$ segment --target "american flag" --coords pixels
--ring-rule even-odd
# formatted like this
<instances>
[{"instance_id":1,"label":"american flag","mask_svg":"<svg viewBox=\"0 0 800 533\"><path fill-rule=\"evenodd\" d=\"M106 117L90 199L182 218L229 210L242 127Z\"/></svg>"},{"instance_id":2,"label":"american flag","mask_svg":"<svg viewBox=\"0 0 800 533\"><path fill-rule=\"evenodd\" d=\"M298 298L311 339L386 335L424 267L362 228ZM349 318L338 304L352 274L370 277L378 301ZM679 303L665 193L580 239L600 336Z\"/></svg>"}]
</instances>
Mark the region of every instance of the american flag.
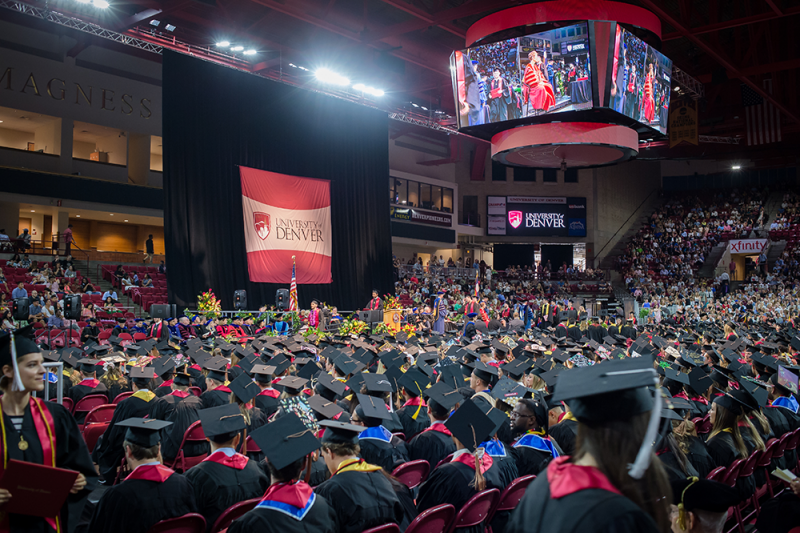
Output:
<instances>
[{"instance_id":1,"label":"american flag","mask_svg":"<svg viewBox=\"0 0 800 533\"><path fill-rule=\"evenodd\" d=\"M763 97L747 85L741 84L742 105L745 109L747 146L772 143L781 141L780 111L770 103L765 101ZM768 94L772 94L772 79L766 79L763 83L764 89Z\"/></svg>"},{"instance_id":2,"label":"american flag","mask_svg":"<svg viewBox=\"0 0 800 533\"><path fill-rule=\"evenodd\" d=\"M478 297L480 296L480 280L479 276L480 272L480 269L476 269L475 288L475 296Z\"/></svg>"},{"instance_id":3,"label":"american flag","mask_svg":"<svg viewBox=\"0 0 800 533\"><path fill-rule=\"evenodd\" d=\"M293 262L291 282L290 289L290 295L289 310L294 311L298 310L297 284L296 283L296 269L295 256L292 256Z\"/></svg>"}]
</instances>

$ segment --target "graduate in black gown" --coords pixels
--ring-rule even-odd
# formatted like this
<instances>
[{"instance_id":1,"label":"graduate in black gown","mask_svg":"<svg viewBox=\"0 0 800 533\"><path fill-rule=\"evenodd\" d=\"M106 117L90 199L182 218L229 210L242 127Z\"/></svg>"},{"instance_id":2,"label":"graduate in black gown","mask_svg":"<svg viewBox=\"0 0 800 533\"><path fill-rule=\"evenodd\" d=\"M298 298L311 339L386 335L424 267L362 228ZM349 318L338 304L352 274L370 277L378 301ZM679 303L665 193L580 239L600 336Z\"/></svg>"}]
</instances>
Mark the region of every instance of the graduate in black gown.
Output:
<instances>
[{"instance_id":1,"label":"graduate in black gown","mask_svg":"<svg viewBox=\"0 0 800 533\"><path fill-rule=\"evenodd\" d=\"M212 526L224 511L238 502L261 497L269 485L268 479L256 462L243 455L236 452L241 436L240 432L247 426L244 417L235 403L223 406L201 410L199 413L204 433L210 442L211 454L199 464L188 470L185 475L194 490L195 501L201 513L206 518L207 531L211 531Z\"/></svg>"},{"instance_id":2,"label":"graduate in black gown","mask_svg":"<svg viewBox=\"0 0 800 533\"><path fill-rule=\"evenodd\" d=\"M516 439L511 447L515 458L519 476L538 475L552 459L559 457L562 453L558 445L548 437L546 428L548 407L543 398L519 399L510 416L510 427Z\"/></svg>"},{"instance_id":3,"label":"graduate in black gown","mask_svg":"<svg viewBox=\"0 0 800 533\"><path fill-rule=\"evenodd\" d=\"M261 410L267 418L273 415L279 409L280 405L279 398L280 392L272 387L272 382L275 370L274 366L258 364L253 366L251 371L254 380L260 391L254 399L255 406Z\"/></svg>"},{"instance_id":4,"label":"graduate in black gown","mask_svg":"<svg viewBox=\"0 0 800 533\"><path fill-rule=\"evenodd\" d=\"M672 532L700 533L723 531L729 508L739 502L739 496L735 489L721 483L696 477L691 477L672 481L671 486L673 493L673 502L670 506L671 510ZM763 533L770 533L764 530L759 527L759 531Z\"/></svg>"},{"instance_id":5,"label":"graduate in black gown","mask_svg":"<svg viewBox=\"0 0 800 533\"><path fill-rule=\"evenodd\" d=\"M109 488L102 496L94 509L88 529L89 533L117 533L121 531L145 532L159 521L198 512L192 488L186 478L161 464L160 441L160 431L170 423L154 419L135 418L120 422L116 425L127 427L124 445L126 461L131 472L122 483Z\"/></svg>"},{"instance_id":6,"label":"graduate in black gown","mask_svg":"<svg viewBox=\"0 0 800 533\"><path fill-rule=\"evenodd\" d=\"M244 418L246 425L240 432L240 441L236 450L242 453L247 453L245 447L247 435L251 434L257 429L263 426L268 422L267 418L261 410L252 404L252 400L256 397L259 392L259 388L245 372L228 385L232 392L231 401L239 407L240 411Z\"/></svg>"},{"instance_id":7,"label":"graduate in black gown","mask_svg":"<svg viewBox=\"0 0 800 533\"><path fill-rule=\"evenodd\" d=\"M130 372L131 385L134 391L133 395L120 401L115 410L112 419L102 437L98 442L93 452L93 460L98 465L103 482L111 485L116 477L117 469L121 464L124 454L123 444L127 427L116 426L118 422L132 418L144 418L151 414L155 401L155 394L150 390L155 373L152 367L133 367Z\"/></svg>"},{"instance_id":8,"label":"graduate in black gown","mask_svg":"<svg viewBox=\"0 0 800 533\"><path fill-rule=\"evenodd\" d=\"M257 506L232 523L228 529L228 533L247 533L258 531L269 533L334 533L338 532L336 516L333 509L323 496L315 493L302 477L306 462L321 444L311 431L295 414L289 414L255 431L252 436L267 457L267 465L271 484Z\"/></svg>"},{"instance_id":9,"label":"graduate in black gown","mask_svg":"<svg viewBox=\"0 0 800 533\"><path fill-rule=\"evenodd\" d=\"M206 384L206 390L200 396L203 408L207 408L219 406L229 403L230 389L224 384L226 381L226 367L227 361L221 357L216 357L206 362L204 366L208 371L205 382Z\"/></svg>"},{"instance_id":10,"label":"graduate in black gown","mask_svg":"<svg viewBox=\"0 0 800 533\"><path fill-rule=\"evenodd\" d=\"M426 391L428 398L428 409L432 422L430 426L407 443L410 460L427 460L432 471L447 456L455 452L456 447L451 435L445 424L450 414L450 409L462 400L462 396L454 389L441 381Z\"/></svg>"},{"instance_id":11,"label":"graduate in black gown","mask_svg":"<svg viewBox=\"0 0 800 533\"><path fill-rule=\"evenodd\" d=\"M321 441L323 457L332 477L317 487L314 492L322 497L333 507L335 516L335 532L340 533L359 533L372 527L389 523L402 523L404 516L404 509L389 479L379 466L370 464L358 457L360 452L358 437L363 427L335 421L321 421L320 425L326 428Z\"/></svg>"},{"instance_id":12,"label":"graduate in black gown","mask_svg":"<svg viewBox=\"0 0 800 533\"><path fill-rule=\"evenodd\" d=\"M69 392L69 396L73 401L74 405L77 405L80 399L91 394L102 394L107 396L107 387L96 378L96 366L98 362L96 359L84 358L79 361L79 369L81 376L81 380L78 384L71 387ZM80 412L75 415L76 421L81 425L84 421L87 412Z\"/></svg>"},{"instance_id":13,"label":"graduate in black gown","mask_svg":"<svg viewBox=\"0 0 800 533\"><path fill-rule=\"evenodd\" d=\"M495 423L477 406L472 399L462 404L445 424L451 432L457 449L451 462L441 465L432 472L425 483L421 485L416 509L420 512L441 504L450 504L459 509L472 497L479 492L488 488L496 488L502 491L505 487L501 481L499 468L491 456L479 444L487 440L495 428ZM481 533L485 525L480 525L470 529L455 529L460 533Z\"/></svg>"},{"instance_id":14,"label":"graduate in black gown","mask_svg":"<svg viewBox=\"0 0 800 533\"><path fill-rule=\"evenodd\" d=\"M428 385L430 381L424 373L416 368L411 368L400 377L397 382L400 388L399 392L406 402L397 411L397 415L403 427L403 432L408 442L415 436L425 430L431 423L428 413L428 408L422 397L422 392Z\"/></svg>"},{"instance_id":15,"label":"graduate in black gown","mask_svg":"<svg viewBox=\"0 0 800 533\"><path fill-rule=\"evenodd\" d=\"M553 402L565 400L579 423L577 449L574 456L562 456L551 461L546 470L530 484L518 506L512 513L506 533L534 533L554 531L580 531L584 533L654 533L670 530L668 503L672 495L663 467L652 452L652 444L656 435L660 418L660 397L654 397L647 388L658 382L651 355L641 357L606 361L587 367L575 368L560 372Z\"/></svg>"},{"instance_id":16,"label":"graduate in black gown","mask_svg":"<svg viewBox=\"0 0 800 533\"><path fill-rule=\"evenodd\" d=\"M34 516L4 513L0 517L0 529L16 532L47 533L67 531L71 521L77 520L89 494L96 486L97 477L88 451L73 417L62 405L32 397L31 392L43 393L45 370L40 350L32 338L32 328L26 327L13 334L4 334L0 339L0 368L2 372L0 387L3 393L0 405L4 449L0 451L3 458L1 475L10 460L15 460L77 471L79 474L57 518L48 519ZM0 507L14 497L26 498L31 496L11 493L5 489L0 489Z\"/></svg>"},{"instance_id":17,"label":"graduate in black gown","mask_svg":"<svg viewBox=\"0 0 800 533\"><path fill-rule=\"evenodd\" d=\"M383 420L391 419L386 404L381 400L372 396L358 394L357 398L359 402L351 416L351 424L360 425L366 427L358 437L361 451L361 457L367 462L381 467L389 473L401 464L409 460L408 453L405 442L393 435L381 424Z\"/></svg>"},{"instance_id":18,"label":"graduate in black gown","mask_svg":"<svg viewBox=\"0 0 800 533\"><path fill-rule=\"evenodd\" d=\"M560 405L553 407L551 405L550 413L555 412L557 422L548 428L548 433L551 439L557 442L565 455L574 455L577 436L577 429L578 423L570 411L565 409Z\"/></svg>"},{"instance_id":19,"label":"graduate in black gown","mask_svg":"<svg viewBox=\"0 0 800 533\"><path fill-rule=\"evenodd\" d=\"M173 380L171 393L154 401L150 418L172 422L169 426L162 430L162 456L169 462L174 459L179 449L184 434L191 424L199 420L199 412L202 407L201 399L195 396L188 390L192 379L185 368L177 372ZM197 456L208 452L208 443L199 442L185 445L184 452L187 457Z\"/></svg>"}]
</instances>

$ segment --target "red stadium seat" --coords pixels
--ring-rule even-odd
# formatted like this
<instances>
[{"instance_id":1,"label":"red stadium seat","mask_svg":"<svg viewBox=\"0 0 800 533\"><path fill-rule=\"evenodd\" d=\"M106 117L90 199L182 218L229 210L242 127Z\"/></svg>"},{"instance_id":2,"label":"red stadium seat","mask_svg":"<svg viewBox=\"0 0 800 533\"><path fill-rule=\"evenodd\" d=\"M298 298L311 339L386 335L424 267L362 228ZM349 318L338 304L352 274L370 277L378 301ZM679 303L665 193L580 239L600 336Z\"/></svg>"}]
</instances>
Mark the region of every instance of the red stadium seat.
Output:
<instances>
[{"instance_id":1,"label":"red stadium seat","mask_svg":"<svg viewBox=\"0 0 800 533\"><path fill-rule=\"evenodd\" d=\"M202 389L199 387L195 386L191 386L188 390L193 394L198 397L202 394Z\"/></svg>"},{"instance_id":2,"label":"red stadium seat","mask_svg":"<svg viewBox=\"0 0 800 533\"><path fill-rule=\"evenodd\" d=\"M391 524L386 524L367 529L361 533L400 533L400 529L398 525L394 523L389 523Z\"/></svg>"},{"instance_id":3,"label":"red stadium seat","mask_svg":"<svg viewBox=\"0 0 800 533\"><path fill-rule=\"evenodd\" d=\"M105 394L95 393L97 394L90 394L80 399L75 405L73 410L73 414L76 414L80 412L88 413L97 407L108 403L108 400Z\"/></svg>"},{"instance_id":4,"label":"red stadium seat","mask_svg":"<svg viewBox=\"0 0 800 533\"><path fill-rule=\"evenodd\" d=\"M206 533L206 522L202 515L196 513L192 513L175 518L160 521L150 528L146 533Z\"/></svg>"},{"instance_id":5,"label":"red stadium seat","mask_svg":"<svg viewBox=\"0 0 800 533\"><path fill-rule=\"evenodd\" d=\"M449 532L451 533L456 529L473 527L478 526L485 522L491 510L496 506L500 496L500 491L497 489L488 489L478 493L469 500L459 511L449 528Z\"/></svg>"},{"instance_id":6,"label":"red stadium seat","mask_svg":"<svg viewBox=\"0 0 800 533\"><path fill-rule=\"evenodd\" d=\"M226 510L217 518L210 531L212 533L218 533L228 528L232 522L254 508L259 502L261 498L256 498L237 503Z\"/></svg>"},{"instance_id":7,"label":"red stadium seat","mask_svg":"<svg viewBox=\"0 0 800 533\"><path fill-rule=\"evenodd\" d=\"M65 408L72 413L73 411L74 403L72 399L67 397L63 397L62 400L62 404L64 408ZM50 401L53 402L57 402L57 398L51 398Z\"/></svg>"},{"instance_id":8,"label":"red stadium seat","mask_svg":"<svg viewBox=\"0 0 800 533\"><path fill-rule=\"evenodd\" d=\"M527 488L536 477L534 474L517 478L510 483L504 490L500 496L496 507L492 509L487 520L488 530L491 533L491 522L497 512L502 512L513 511L522 499Z\"/></svg>"},{"instance_id":9,"label":"red stadium seat","mask_svg":"<svg viewBox=\"0 0 800 533\"><path fill-rule=\"evenodd\" d=\"M205 442L206 438L199 420L190 425L185 432L175 459L168 466L177 472L183 473L193 466L203 461L208 455L207 453L196 456L188 457L184 455L184 447L187 442Z\"/></svg>"},{"instance_id":10,"label":"red stadium seat","mask_svg":"<svg viewBox=\"0 0 800 533\"><path fill-rule=\"evenodd\" d=\"M135 393L132 391L126 391L128 392L123 392L117 395L114 399L112 403L116 405L117 404L123 400L133 395Z\"/></svg>"},{"instance_id":11,"label":"red stadium seat","mask_svg":"<svg viewBox=\"0 0 800 533\"><path fill-rule=\"evenodd\" d=\"M455 508L449 504L443 504L428 509L419 514L408 526L405 533L445 533L448 529L455 516Z\"/></svg>"},{"instance_id":12,"label":"red stadium seat","mask_svg":"<svg viewBox=\"0 0 800 533\"><path fill-rule=\"evenodd\" d=\"M83 430L91 424L111 422L116 408L116 404L101 404L89 411L85 418L81 429Z\"/></svg>"},{"instance_id":13,"label":"red stadium seat","mask_svg":"<svg viewBox=\"0 0 800 533\"><path fill-rule=\"evenodd\" d=\"M104 434L110 423L95 423L86 427L83 432L83 437L89 452L91 453L96 445L99 439Z\"/></svg>"},{"instance_id":14,"label":"red stadium seat","mask_svg":"<svg viewBox=\"0 0 800 533\"><path fill-rule=\"evenodd\" d=\"M403 463L392 471L392 476L396 478L404 484L410 489L413 489L421 484L428 476L430 470L430 466L428 462L424 460L416 460Z\"/></svg>"}]
</instances>

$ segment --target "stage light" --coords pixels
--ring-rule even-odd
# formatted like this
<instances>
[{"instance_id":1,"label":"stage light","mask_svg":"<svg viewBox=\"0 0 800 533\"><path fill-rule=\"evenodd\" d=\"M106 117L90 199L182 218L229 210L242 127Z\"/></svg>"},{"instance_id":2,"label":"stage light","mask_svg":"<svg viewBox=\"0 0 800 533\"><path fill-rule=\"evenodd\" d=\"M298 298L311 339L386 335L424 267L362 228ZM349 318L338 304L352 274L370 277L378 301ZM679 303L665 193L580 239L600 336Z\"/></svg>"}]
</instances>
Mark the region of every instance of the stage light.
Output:
<instances>
[{"instance_id":1,"label":"stage light","mask_svg":"<svg viewBox=\"0 0 800 533\"><path fill-rule=\"evenodd\" d=\"M675 86L674 89L676 91L680 90L680 87L679 86Z\"/></svg>"},{"instance_id":2,"label":"stage light","mask_svg":"<svg viewBox=\"0 0 800 533\"><path fill-rule=\"evenodd\" d=\"M244 47L242 46L238 46L238 45L231 48L232 51L236 52L244 50Z\"/></svg>"},{"instance_id":3,"label":"stage light","mask_svg":"<svg viewBox=\"0 0 800 533\"><path fill-rule=\"evenodd\" d=\"M384 95L384 91L370 87L367 88L367 89L369 93L373 95L373 96L380 97Z\"/></svg>"},{"instance_id":4,"label":"stage light","mask_svg":"<svg viewBox=\"0 0 800 533\"><path fill-rule=\"evenodd\" d=\"M365 91L366 87L363 84L359 83L354 85L353 84L353 89L357 90L358 91Z\"/></svg>"},{"instance_id":5,"label":"stage light","mask_svg":"<svg viewBox=\"0 0 800 533\"><path fill-rule=\"evenodd\" d=\"M99 8L104 9L109 7L109 2L105 0L92 0L92 4L96 7Z\"/></svg>"},{"instance_id":6,"label":"stage light","mask_svg":"<svg viewBox=\"0 0 800 533\"><path fill-rule=\"evenodd\" d=\"M411 104L413 107L417 107L417 108L420 106L412 102Z\"/></svg>"},{"instance_id":7,"label":"stage light","mask_svg":"<svg viewBox=\"0 0 800 533\"><path fill-rule=\"evenodd\" d=\"M77 2L83 4L87 4L91 3L91 0L77 0Z\"/></svg>"},{"instance_id":8,"label":"stage light","mask_svg":"<svg viewBox=\"0 0 800 533\"><path fill-rule=\"evenodd\" d=\"M172 32L176 29L176 26L175 26L171 24L166 24L165 27L166 30Z\"/></svg>"},{"instance_id":9,"label":"stage light","mask_svg":"<svg viewBox=\"0 0 800 533\"><path fill-rule=\"evenodd\" d=\"M257 51L253 49L248 49L243 52L244 55L253 55L257 53Z\"/></svg>"},{"instance_id":10,"label":"stage light","mask_svg":"<svg viewBox=\"0 0 800 533\"><path fill-rule=\"evenodd\" d=\"M35 210L31 210L32 213L35 213Z\"/></svg>"},{"instance_id":11,"label":"stage light","mask_svg":"<svg viewBox=\"0 0 800 533\"><path fill-rule=\"evenodd\" d=\"M217 43L216 42L216 46L222 48L226 48L230 46L230 42L226 40L225 41L221 41Z\"/></svg>"},{"instance_id":12,"label":"stage light","mask_svg":"<svg viewBox=\"0 0 800 533\"><path fill-rule=\"evenodd\" d=\"M297 66L291 63L289 63L289 66L294 68L298 68Z\"/></svg>"},{"instance_id":13,"label":"stage light","mask_svg":"<svg viewBox=\"0 0 800 533\"><path fill-rule=\"evenodd\" d=\"M427 111L428 111L428 108L427 108L423 106L422 105L421 109Z\"/></svg>"},{"instance_id":14,"label":"stage light","mask_svg":"<svg viewBox=\"0 0 800 533\"><path fill-rule=\"evenodd\" d=\"M125 218L124 222L128 222L130 220L126 219Z\"/></svg>"},{"instance_id":15,"label":"stage light","mask_svg":"<svg viewBox=\"0 0 800 533\"><path fill-rule=\"evenodd\" d=\"M741 165L733 165L732 168L734 170L739 170L741 169Z\"/></svg>"},{"instance_id":16,"label":"stage light","mask_svg":"<svg viewBox=\"0 0 800 533\"><path fill-rule=\"evenodd\" d=\"M150 25L155 26L153 27L157 27L160 25L160 21L155 19L154 19L150 21Z\"/></svg>"},{"instance_id":17,"label":"stage light","mask_svg":"<svg viewBox=\"0 0 800 533\"><path fill-rule=\"evenodd\" d=\"M316 69L315 76L319 81L336 85L345 86L350 85L350 80L346 77L336 73L328 69L324 68Z\"/></svg>"}]
</instances>

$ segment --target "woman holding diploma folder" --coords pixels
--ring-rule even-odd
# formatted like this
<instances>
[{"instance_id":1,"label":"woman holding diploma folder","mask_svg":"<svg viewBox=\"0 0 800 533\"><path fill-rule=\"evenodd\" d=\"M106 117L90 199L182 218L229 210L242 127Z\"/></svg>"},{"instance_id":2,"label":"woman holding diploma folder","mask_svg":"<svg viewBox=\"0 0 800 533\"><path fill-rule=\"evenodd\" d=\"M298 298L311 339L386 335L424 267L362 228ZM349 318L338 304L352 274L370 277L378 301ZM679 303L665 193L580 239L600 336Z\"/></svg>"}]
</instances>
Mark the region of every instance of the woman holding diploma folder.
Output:
<instances>
[{"instance_id":1,"label":"woman holding diploma folder","mask_svg":"<svg viewBox=\"0 0 800 533\"><path fill-rule=\"evenodd\" d=\"M94 485L96 474L89 454L74 418L62 405L32 397L32 391L43 392L45 384L45 370L40 350L31 337L32 329L28 327L0 337L0 385L3 395L0 401L2 412L0 419L0 454L2 458L0 475L5 474L10 460L73 471L78 473L60 513L56 516L48 517L17 513L7 510L16 508L20 501L31 504L25 506L34 514L38 506L30 495L18 494L8 488L10 480L0 478L0 531L57 533L68 532L68 509L79 515L86 498ZM43 498L60 498L64 493L56 493L57 479L64 476L51 470L52 475L34 475L29 480L34 490L42 483ZM47 490L48 485L52 488L52 492Z\"/></svg>"}]
</instances>

